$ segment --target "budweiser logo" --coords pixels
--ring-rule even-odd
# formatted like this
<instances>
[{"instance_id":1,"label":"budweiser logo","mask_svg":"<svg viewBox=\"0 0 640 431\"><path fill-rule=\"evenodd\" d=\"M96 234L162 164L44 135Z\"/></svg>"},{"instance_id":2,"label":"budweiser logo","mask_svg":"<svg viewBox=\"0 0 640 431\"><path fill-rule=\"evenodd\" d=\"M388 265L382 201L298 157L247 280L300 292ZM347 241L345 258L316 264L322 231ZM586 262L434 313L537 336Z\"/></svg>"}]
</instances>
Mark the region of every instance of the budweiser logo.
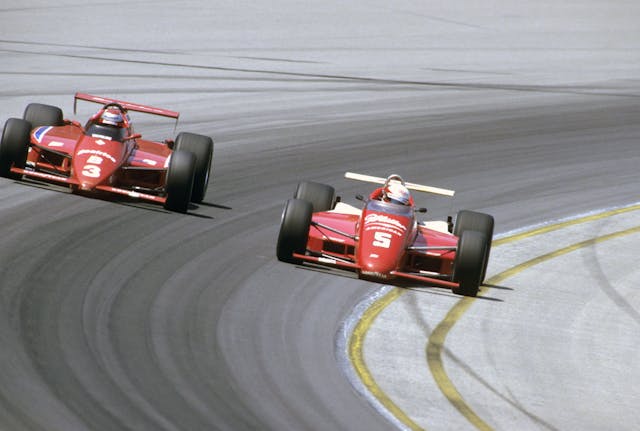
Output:
<instances>
[{"instance_id":1,"label":"budweiser logo","mask_svg":"<svg viewBox=\"0 0 640 431\"><path fill-rule=\"evenodd\" d=\"M406 226L401 223L401 222L397 220L382 214L368 214L365 218L365 226L371 224L380 224L394 227L403 231L406 231Z\"/></svg>"},{"instance_id":2,"label":"budweiser logo","mask_svg":"<svg viewBox=\"0 0 640 431\"><path fill-rule=\"evenodd\" d=\"M106 152L98 150L92 149L83 149L77 152L78 156L86 154L96 155L102 157L106 158L114 163L116 163L116 159L110 154Z\"/></svg>"}]
</instances>

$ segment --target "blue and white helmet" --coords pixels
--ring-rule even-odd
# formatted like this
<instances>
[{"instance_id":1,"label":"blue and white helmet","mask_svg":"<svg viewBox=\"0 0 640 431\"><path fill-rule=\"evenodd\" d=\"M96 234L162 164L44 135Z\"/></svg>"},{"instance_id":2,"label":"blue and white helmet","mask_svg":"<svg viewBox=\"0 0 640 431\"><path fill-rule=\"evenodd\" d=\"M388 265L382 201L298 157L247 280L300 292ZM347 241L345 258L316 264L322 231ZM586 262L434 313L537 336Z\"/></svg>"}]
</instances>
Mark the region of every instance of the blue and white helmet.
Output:
<instances>
[{"instance_id":1,"label":"blue and white helmet","mask_svg":"<svg viewBox=\"0 0 640 431\"><path fill-rule=\"evenodd\" d=\"M118 109L107 108L102 114L100 118L100 123L103 124L115 126L122 126L124 122L122 114Z\"/></svg>"}]
</instances>

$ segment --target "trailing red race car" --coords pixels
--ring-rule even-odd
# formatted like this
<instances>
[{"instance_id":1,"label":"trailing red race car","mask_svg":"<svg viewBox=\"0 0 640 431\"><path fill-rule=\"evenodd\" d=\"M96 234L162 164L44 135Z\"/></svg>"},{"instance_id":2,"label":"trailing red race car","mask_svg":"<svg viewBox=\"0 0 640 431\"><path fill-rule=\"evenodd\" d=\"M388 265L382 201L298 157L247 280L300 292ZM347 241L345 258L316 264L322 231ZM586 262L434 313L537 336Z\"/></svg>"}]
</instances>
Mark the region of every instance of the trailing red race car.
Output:
<instances>
[{"instance_id":1,"label":"trailing red race car","mask_svg":"<svg viewBox=\"0 0 640 431\"><path fill-rule=\"evenodd\" d=\"M206 192L213 158L213 142L210 137L181 131L174 140L167 139L163 142L144 140L140 134L134 132L128 113L133 111L172 118L178 121L178 112L80 93L76 93L74 101L74 112L78 99L103 105L99 111L88 120L84 126L77 122L64 119L62 110L58 107L36 103L27 105L22 119L10 118L5 124L0 145L0 176L20 180L23 176L45 181L69 185L73 191L86 192L107 192L163 204L166 209L186 213L190 202L198 203L203 201Z\"/></svg>"},{"instance_id":2,"label":"trailing red race car","mask_svg":"<svg viewBox=\"0 0 640 431\"><path fill-rule=\"evenodd\" d=\"M288 200L283 211L277 245L277 258L282 261L297 264L308 262L356 271L360 278L389 282L402 279L416 281L426 285L449 287L454 293L475 297L484 279L489 257L494 225L493 216L467 210L459 211L454 226L452 221L418 222L415 212L426 212L425 208L416 208L410 190L453 196L454 191L404 182L398 175L381 178L347 172L347 178L383 184L366 199L357 197L364 202L364 209L359 209L341 202L332 186L311 182L299 183L293 199Z\"/></svg>"}]
</instances>

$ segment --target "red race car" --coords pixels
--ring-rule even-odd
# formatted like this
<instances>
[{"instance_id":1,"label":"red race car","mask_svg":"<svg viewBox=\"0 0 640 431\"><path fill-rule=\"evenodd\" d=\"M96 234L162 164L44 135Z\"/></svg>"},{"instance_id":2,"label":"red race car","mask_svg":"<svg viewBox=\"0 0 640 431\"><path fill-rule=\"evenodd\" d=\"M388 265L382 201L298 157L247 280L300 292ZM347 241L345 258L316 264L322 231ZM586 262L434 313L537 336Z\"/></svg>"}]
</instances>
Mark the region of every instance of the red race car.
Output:
<instances>
[{"instance_id":1,"label":"red race car","mask_svg":"<svg viewBox=\"0 0 640 431\"><path fill-rule=\"evenodd\" d=\"M106 192L159 203L169 210L186 213L190 202L201 203L206 193L213 157L213 142L210 137L186 132L179 133L174 141L169 139L159 142L142 139L141 134L134 132L128 112L133 111L171 118L178 120L178 112L80 93L75 93L74 112L78 100L101 104L99 111L89 119L83 127L79 122L64 119L62 110L58 107L36 103L27 105L22 119L10 117L5 124L0 145L0 176L20 180L23 176L44 181L69 185L73 192Z\"/></svg>"},{"instance_id":2,"label":"red race car","mask_svg":"<svg viewBox=\"0 0 640 431\"><path fill-rule=\"evenodd\" d=\"M454 293L469 296L476 296L484 279L489 257L494 225L493 217L486 214L465 210L459 212L454 225L452 221L420 222L416 219L416 212L426 212L425 208L416 208L410 190L453 196L454 191L405 182L399 175L391 175L387 179L347 172L347 178L383 184L371 193L368 199L358 196L364 203L363 210L339 201L332 186L311 182L299 183L293 199L288 200L283 210L277 245L277 257L281 261L297 264L308 262L356 271L360 278L386 282L405 280L416 281L424 284L451 288Z\"/></svg>"}]
</instances>

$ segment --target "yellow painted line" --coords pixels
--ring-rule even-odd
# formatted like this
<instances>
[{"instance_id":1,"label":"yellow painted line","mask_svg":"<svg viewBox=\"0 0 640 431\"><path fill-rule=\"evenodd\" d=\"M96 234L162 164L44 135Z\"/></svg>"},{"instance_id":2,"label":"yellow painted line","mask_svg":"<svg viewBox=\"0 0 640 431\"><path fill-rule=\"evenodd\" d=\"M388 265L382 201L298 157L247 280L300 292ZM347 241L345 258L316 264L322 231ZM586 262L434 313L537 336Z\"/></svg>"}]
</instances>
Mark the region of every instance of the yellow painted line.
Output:
<instances>
[{"instance_id":1,"label":"yellow painted line","mask_svg":"<svg viewBox=\"0 0 640 431\"><path fill-rule=\"evenodd\" d=\"M426 349L427 361L431 372L437 385L448 400L468 421L478 429L484 431L493 430L490 426L475 413L465 401L446 373L442 359L443 346L448 332L475 300L477 298L463 298L455 304L440 324L435 328L430 337ZM537 257L529 260L500 273L488 280L486 284L498 284L515 275L538 264L595 244L624 236L640 232L640 225L632 228L585 240ZM591 220L603 218L600 214ZM619 214L618 211L611 215Z\"/></svg>"},{"instance_id":2,"label":"yellow painted line","mask_svg":"<svg viewBox=\"0 0 640 431\"><path fill-rule=\"evenodd\" d=\"M481 419L469 406L448 377L442 359L442 352L447 334L460 317L470 306L476 298L466 297L460 300L447 314L443 321L439 323L430 336L426 348L427 362L436 383L441 391L451 404L471 423L480 430L492 430L492 428Z\"/></svg>"},{"instance_id":3,"label":"yellow painted line","mask_svg":"<svg viewBox=\"0 0 640 431\"><path fill-rule=\"evenodd\" d=\"M542 234L580 224L594 221L634 211L640 210L640 203L626 207L618 208L573 219L544 226L520 233L497 239L492 242L492 247L499 246L508 243L517 241Z\"/></svg>"},{"instance_id":4,"label":"yellow painted line","mask_svg":"<svg viewBox=\"0 0 640 431\"><path fill-rule=\"evenodd\" d=\"M404 290L396 288L371 305L365 312L354 329L349 342L349 357L359 378L367 389L393 416L410 429L417 431L424 430L407 416L382 390L375 381L364 360L363 349L364 338L378 315L389 305L403 294ZM430 336L426 350L428 363L436 382L449 401L472 423L480 430L491 430L492 428L487 424L468 406L447 375L442 362L442 350L448 332L475 300L475 298L464 297L455 304L444 319L434 330ZM498 246L582 223L598 220L633 211L640 210L640 204L607 211L536 228L493 241L492 247ZM640 226L631 229L584 241L528 261L504 271L488 280L488 284L497 284L534 265L589 245L640 231Z\"/></svg>"},{"instance_id":5,"label":"yellow painted line","mask_svg":"<svg viewBox=\"0 0 640 431\"><path fill-rule=\"evenodd\" d=\"M351 336L349 346L349 357L359 378L367 389L382 405L387 410L398 420L412 431L425 431L422 428L409 418L407 414L394 403L384 391L380 388L371 374L365 362L363 352L363 345L366 334L377 316L390 304L403 294L405 291L399 288L395 288L380 299L375 302L366 310L356 326Z\"/></svg>"}]
</instances>

